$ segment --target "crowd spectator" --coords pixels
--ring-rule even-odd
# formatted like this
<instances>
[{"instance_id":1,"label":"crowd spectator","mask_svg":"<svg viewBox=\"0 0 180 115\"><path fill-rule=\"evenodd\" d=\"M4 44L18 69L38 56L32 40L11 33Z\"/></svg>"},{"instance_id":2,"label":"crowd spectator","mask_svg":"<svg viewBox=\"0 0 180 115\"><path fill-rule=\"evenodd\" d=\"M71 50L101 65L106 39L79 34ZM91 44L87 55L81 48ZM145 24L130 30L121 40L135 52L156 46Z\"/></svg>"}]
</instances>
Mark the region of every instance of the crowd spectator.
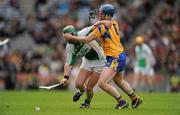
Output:
<instances>
[{"instance_id":1,"label":"crowd spectator","mask_svg":"<svg viewBox=\"0 0 180 115\"><path fill-rule=\"evenodd\" d=\"M23 32L25 27L25 22L24 17L21 11L21 6L20 8L19 1L17 0L4 0L4 1L0 8L0 33L4 33L0 35L5 35L10 37L14 37Z\"/></svg>"}]
</instances>

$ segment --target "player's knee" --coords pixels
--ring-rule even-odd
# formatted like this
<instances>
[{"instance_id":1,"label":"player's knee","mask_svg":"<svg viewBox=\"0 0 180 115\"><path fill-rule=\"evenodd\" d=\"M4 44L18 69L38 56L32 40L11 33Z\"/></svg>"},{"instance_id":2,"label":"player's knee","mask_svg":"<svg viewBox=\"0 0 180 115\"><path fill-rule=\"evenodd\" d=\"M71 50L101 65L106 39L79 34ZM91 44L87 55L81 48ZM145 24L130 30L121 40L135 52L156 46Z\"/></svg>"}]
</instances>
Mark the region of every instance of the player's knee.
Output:
<instances>
[{"instance_id":1,"label":"player's knee","mask_svg":"<svg viewBox=\"0 0 180 115\"><path fill-rule=\"evenodd\" d=\"M117 83L122 84L124 80L122 79L120 79L116 77L114 77L113 80L116 84Z\"/></svg>"},{"instance_id":2,"label":"player's knee","mask_svg":"<svg viewBox=\"0 0 180 115\"><path fill-rule=\"evenodd\" d=\"M102 89L105 89L106 85L106 83L102 81L98 82L98 86Z\"/></svg>"},{"instance_id":3,"label":"player's knee","mask_svg":"<svg viewBox=\"0 0 180 115\"><path fill-rule=\"evenodd\" d=\"M79 89L83 88L83 84L82 83L76 82L75 85L77 89Z\"/></svg>"}]
</instances>

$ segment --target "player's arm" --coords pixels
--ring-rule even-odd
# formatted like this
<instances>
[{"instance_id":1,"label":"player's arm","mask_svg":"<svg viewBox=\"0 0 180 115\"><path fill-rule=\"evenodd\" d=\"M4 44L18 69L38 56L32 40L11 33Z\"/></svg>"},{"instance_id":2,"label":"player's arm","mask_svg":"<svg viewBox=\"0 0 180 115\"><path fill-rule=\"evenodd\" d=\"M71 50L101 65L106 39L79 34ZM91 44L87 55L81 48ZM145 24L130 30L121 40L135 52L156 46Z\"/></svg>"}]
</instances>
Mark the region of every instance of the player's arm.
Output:
<instances>
[{"instance_id":1,"label":"player's arm","mask_svg":"<svg viewBox=\"0 0 180 115\"><path fill-rule=\"evenodd\" d=\"M76 62L77 56L76 55L72 53L73 47L73 46L68 44L66 47L66 64L64 66L64 78L59 82L62 84L67 84L68 82L69 77L72 69L72 67Z\"/></svg>"},{"instance_id":2,"label":"player's arm","mask_svg":"<svg viewBox=\"0 0 180 115\"><path fill-rule=\"evenodd\" d=\"M67 34L63 34L64 38L69 41L78 41L86 43L91 41L97 38L96 37L93 33L91 33L87 36L74 36L70 34L66 33Z\"/></svg>"},{"instance_id":3,"label":"player's arm","mask_svg":"<svg viewBox=\"0 0 180 115\"><path fill-rule=\"evenodd\" d=\"M98 39L101 38L102 35L100 35L104 33L102 32L101 32L99 28L103 27L100 25L99 25L87 36L74 36L70 34L66 33L67 34L63 34L63 37L68 41L78 41L86 43L96 39L97 37Z\"/></svg>"},{"instance_id":4,"label":"player's arm","mask_svg":"<svg viewBox=\"0 0 180 115\"><path fill-rule=\"evenodd\" d=\"M72 69L72 65L70 65L66 63L64 66L64 78L60 80L60 84L63 84L65 87L68 83L69 77Z\"/></svg>"},{"instance_id":5,"label":"player's arm","mask_svg":"<svg viewBox=\"0 0 180 115\"><path fill-rule=\"evenodd\" d=\"M66 64L64 66L64 77L60 82L60 83L64 83L67 84L69 79L72 68L75 63L76 59L76 55L72 54L73 55L67 55L66 60Z\"/></svg>"},{"instance_id":6,"label":"player's arm","mask_svg":"<svg viewBox=\"0 0 180 115\"><path fill-rule=\"evenodd\" d=\"M70 75L73 65L68 64L67 62L64 66L64 77L61 81L60 79L60 84L62 84L67 85L68 83L68 82Z\"/></svg>"},{"instance_id":7,"label":"player's arm","mask_svg":"<svg viewBox=\"0 0 180 115\"><path fill-rule=\"evenodd\" d=\"M70 74L72 69L72 65L70 65L66 63L64 66L64 78L69 79Z\"/></svg>"},{"instance_id":8,"label":"player's arm","mask_svg":"<svg viewBox=\"0 0 180 115\"><path fill-rule=\"evenodd\" d=\"M111 28L112 24L111 21L107 20L100 20L102 21L98 21L94 24L93 25L93 29L92 27L93 31L98 25L102 24L109 28Z\"/></svg>"},{"instance_id":9,"label":"player's arm","mask_svg":"<svg viewBox=\"0 0 180 115\"><path fill-rule=\"evenodd\" d=\"M146 46L145 49L147 53L148 56L147 56L151 63L150 62L151 66L154 66L156 62L156 61L153 54L152 50L147 44L147 48Z\"/></svg>"}]
</instances>

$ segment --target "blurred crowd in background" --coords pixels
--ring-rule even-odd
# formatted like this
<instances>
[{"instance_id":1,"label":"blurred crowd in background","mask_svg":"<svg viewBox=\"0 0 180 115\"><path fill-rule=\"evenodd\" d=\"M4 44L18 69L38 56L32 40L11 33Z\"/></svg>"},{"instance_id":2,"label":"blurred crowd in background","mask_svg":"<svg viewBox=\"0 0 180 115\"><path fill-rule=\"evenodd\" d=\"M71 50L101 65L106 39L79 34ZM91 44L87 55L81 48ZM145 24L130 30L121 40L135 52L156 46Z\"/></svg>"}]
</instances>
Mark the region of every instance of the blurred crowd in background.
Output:
<instances>
[{"instance_id":1,"label":"blurred crowd in background","mask_svg":"<svg viewBox=\"0 0 180 115\"><path fill-rule=\"evenodd\" d=\"M116 9L115 19L119 22L121 37L126 49L129 59L127 62L126 73L128 77L134 77L132 76L134 61L134 38L138 35L143 35L147 44L149 44L152 49L155 56L156 62L155 68L157 84L163 84L158 90L165 91L180 91L180 0L26 0L30 5L32 4L31 12L27 12L23 6L22 0L2 0L0 4L0 36L1 40L7 38L11 39L9 43L0 47L0 89L35 89L40 85L49 85L57 82L63 75L63 67L65 60L65 56L64 51L66 43L62 37L61 29L68 25L74 25L78 30L91 25L98 20L96 18L89 23L89 11L98 7L102 4L109 3L114 5ZM72 74L73 77L78 69L78 66Z\"/></svg>"}]
</instances>

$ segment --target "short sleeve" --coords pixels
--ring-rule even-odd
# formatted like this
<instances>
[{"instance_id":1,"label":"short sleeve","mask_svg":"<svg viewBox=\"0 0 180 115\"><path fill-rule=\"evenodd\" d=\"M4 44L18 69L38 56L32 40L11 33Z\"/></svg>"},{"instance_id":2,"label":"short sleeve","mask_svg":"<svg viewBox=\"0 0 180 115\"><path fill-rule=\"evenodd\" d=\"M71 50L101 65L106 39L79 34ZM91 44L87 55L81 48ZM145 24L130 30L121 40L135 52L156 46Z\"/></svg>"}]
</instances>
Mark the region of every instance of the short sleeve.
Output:
<instances>
[{"instance_id":1,"label":"short sleeve","mask_svg":"<svg viewBox=\"0 0 180 115\"><path fill-rule=\"evenodd\" d=\"M66 64L70 65L74 65L76 63L77 57L73 52L73 45L67 44L66 47Z\"/></svg>"},{"instance_id":2,"label":"short sleeve","mask_svg":"<svg viewBox=\"0 0 180 115\"><path fill-rule=\"evenodd\" d=\"M78 36L87 36L92 30L92 26L84 28L82 30L78 31Z\"/></svg>"}]
</instances>

